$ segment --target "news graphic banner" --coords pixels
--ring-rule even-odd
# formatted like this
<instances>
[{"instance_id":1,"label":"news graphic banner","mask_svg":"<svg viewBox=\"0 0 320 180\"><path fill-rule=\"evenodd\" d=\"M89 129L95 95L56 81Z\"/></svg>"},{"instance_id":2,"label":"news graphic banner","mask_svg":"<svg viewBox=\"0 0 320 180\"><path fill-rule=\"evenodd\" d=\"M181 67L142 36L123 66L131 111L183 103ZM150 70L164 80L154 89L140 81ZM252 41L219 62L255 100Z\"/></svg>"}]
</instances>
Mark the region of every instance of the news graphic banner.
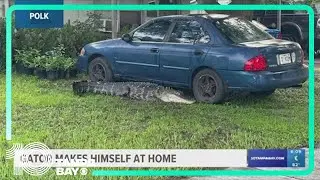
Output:
<instances>
[{"instance_id":1,"label":"news graphic banner","mask_svg":"<svg viewBox=\"0 0 320 180\"><path fill-rule=\"evenodd\" d=\"M248 159L247 158L248 167L305 167L305 150L303 149L252 149L247 151L247 155Z\"/></svg>"},{"instance_id":2,"label":"news graphic banner","mask_svg":"<svg viewBox=\"0 0 320 180\"><path fill-rule=\"evenodd\" d=\"M15 13L15 22L16 28L62 28L64 24L64 11L62 10L32 10L34 11L26 10L17 10ZM15 4L18 5L63 5L64 1L65 0L15 0Z\"/></svg>"},{"instance_id":3,"label":"news graphic banner","mask_svg":"<svg viewBox=\"0 0 320 180\"><path fill-rule=\"evenodd\" d=\"M235 168L252 167L289 167L294 168L301 167L305 167L305 149L261 149L247 150L243 149L233 150L192 149L108 149L104 150L96 149L50 149L45 145L41 143L31 143L25 146L19 144L7 151L7 159L14 159L14 175L22 175L24 172L30 175L38 176L44 174L52 168L56 169L56 175L76 175L75 172L81 171L81 175L86 175L89 168L114 167L149 167L147 168L172 167L198 168L204 167L208 168L212 167L231 167Z\"/></svg>"}]
</instances>

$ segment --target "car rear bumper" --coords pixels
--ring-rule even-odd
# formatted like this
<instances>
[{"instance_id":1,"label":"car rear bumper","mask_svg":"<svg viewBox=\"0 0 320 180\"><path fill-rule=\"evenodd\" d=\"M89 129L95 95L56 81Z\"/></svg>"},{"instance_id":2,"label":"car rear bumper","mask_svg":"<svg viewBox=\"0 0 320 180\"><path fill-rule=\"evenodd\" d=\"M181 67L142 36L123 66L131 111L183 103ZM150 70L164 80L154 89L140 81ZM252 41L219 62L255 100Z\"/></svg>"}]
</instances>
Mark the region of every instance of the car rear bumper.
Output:
<instances>
[{"instance_id":1,"label":"car rear bumper","mask_svg":"<svg viewBox=\"0 0 320 180\"><path fill-rule=\"evenodd\" d=\"M233 89L243 90L250 91L265 91L280 88L285 88L294 86L300 84L304 82L308 79L308 66L304 65L296 69L292 69L284 71L278 72L271 72L267 71L254 73L250 72L238 71L229 71L228 76L225 71L223 77L227 76L224 78L228 86L228 88Z\"/></svg>"}]
</instances>

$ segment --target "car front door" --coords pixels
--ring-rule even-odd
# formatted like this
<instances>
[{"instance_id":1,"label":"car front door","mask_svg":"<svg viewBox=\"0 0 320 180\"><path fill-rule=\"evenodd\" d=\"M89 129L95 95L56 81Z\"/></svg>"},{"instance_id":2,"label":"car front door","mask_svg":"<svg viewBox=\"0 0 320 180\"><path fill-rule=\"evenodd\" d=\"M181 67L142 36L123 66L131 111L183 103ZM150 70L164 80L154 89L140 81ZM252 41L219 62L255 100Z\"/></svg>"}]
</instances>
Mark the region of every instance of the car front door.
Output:
<instances>
[{"instance_id":1,"label":"car front door","mask_svg":"<svg viewBox=\"0 0 320 180\"><path fill-rule=\"evenodd\" d=\"M172 21L163 19L151 22L139 28L132 33L132 41L124 43L119 49L115 50L117 52L115 56L115 65L118 73L123 77L127 77L136 79L147 80L159 80L159 52L162 46L162 43L165 38Z\"/></svg>"},{"instance_id":2,"label":"car front door","mask_svg":"<svg viewBox=\"0 0 320 180\"><path fill-rule=\"evenodd\" d=\"M208 33L204 30L200 23L195 20L191 19L183 19L175 22L174 26L166 41L161 49L160 54L160 73L164 82L170 84L175 84L179 86L189 86L191 81L190 80L193 68L202 61L210 48L207 44L210 40Z\"/></svg>"}]
</instances>

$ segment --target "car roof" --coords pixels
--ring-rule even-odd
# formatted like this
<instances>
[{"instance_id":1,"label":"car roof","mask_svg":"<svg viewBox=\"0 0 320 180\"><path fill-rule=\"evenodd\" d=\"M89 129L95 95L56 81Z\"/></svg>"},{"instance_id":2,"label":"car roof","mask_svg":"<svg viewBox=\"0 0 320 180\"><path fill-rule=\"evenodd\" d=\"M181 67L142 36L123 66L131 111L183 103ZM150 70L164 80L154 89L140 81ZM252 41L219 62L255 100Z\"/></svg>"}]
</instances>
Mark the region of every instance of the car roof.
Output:
<instances>
[{"instance_id":1,"label":"car roof","mask_svg":"<svg viewBox=\"0 0 320 180\"><path fill-rule=\"evenodd\" d=\"M224 19L232 16L229 15L227 14L190 14L186 15L172 15L157 17L152 20L170 19L188 18L194 17L198 17L207 19L216 20Z\"/></svg>"}]
</instances>

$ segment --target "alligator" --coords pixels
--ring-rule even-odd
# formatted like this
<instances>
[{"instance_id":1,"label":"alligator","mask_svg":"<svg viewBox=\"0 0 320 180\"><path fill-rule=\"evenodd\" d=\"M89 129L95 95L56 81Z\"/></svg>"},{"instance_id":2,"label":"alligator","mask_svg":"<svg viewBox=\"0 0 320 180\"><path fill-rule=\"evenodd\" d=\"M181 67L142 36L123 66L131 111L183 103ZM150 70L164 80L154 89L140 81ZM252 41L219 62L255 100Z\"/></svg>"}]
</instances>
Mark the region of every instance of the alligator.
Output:
<instances>
[{"instance_id":1,"label":"alligator","mask_svg":"<svg viewBox=\"0 0 320 180\"><path fill-rule=\"evenodd\" d=\"M73 92L78 95L81 95L85 93L94 93L115 96L127 97L133 99L149 101L155 101L160 100L165 102L169 102L182 103L191 104L195 102L194 100L186 97L183 92L156 84L147 82L109 82L101 83L103 82L81 81L76 81L72 83L73 88Z\"/></svg>"}]
</instances>

